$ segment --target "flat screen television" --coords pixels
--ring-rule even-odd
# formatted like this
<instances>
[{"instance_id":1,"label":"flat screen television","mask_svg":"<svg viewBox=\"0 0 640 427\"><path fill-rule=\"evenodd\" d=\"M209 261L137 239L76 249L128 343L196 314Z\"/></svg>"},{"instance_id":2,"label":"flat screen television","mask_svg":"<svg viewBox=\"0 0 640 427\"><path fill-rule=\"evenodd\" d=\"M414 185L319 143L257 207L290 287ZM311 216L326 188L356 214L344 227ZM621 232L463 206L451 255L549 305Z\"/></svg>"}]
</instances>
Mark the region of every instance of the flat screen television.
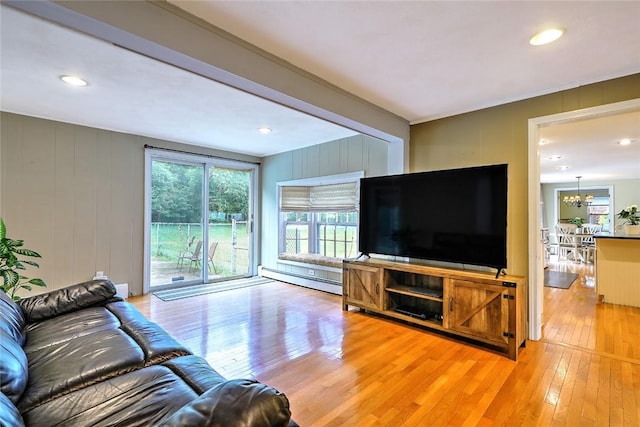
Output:
<instances>
[{"instance_id":1,"label":"flat screen television","mask_svg":"<svg viewBox=\"0 0 640 427\"><path fill-rule=\"evenodd\" d=\"M507 199L507 164L494 165L366 178L361 179L360 187L359 250L364 255L379 254L474 265L497 268L499 273L506 265Z\"/></svg>"}]
</instances>

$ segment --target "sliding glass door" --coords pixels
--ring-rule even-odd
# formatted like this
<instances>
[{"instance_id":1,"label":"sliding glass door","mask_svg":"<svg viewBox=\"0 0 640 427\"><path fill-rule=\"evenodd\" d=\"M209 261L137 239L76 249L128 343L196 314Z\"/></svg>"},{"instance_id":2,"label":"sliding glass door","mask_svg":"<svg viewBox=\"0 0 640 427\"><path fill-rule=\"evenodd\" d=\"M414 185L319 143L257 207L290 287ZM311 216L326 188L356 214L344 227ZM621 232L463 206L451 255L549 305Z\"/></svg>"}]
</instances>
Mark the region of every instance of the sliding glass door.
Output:
<instances>
[{"instance_id":1,"label":"sliding glass door","mask_svg":"<svg viewBox=\"0 0 640 427\"><path fill-rule=\"evenodd\" d=\"M180 283L192 283L201 282L203 233L202 222L202 192L203 180L202 165L186 164L165 160L155 160L151 161L151 194L150 254L150 287Z\"/></svg>"},{"instance_id":2,"label":"sliding glass door","mask_svg":"<svg viewBox=\"0 0 640 427\"><path fill-rule=\"evenodd\" d=\"M208 230L209 236L208 258L209 268L208 274L210 280L233 278L251 275L250 260L251 231L253 216L250 210L250 194L252 170L239 170L217 167L209 167L209 226Z\"/></svg>"},{"instance_id":3,"label":"sliding glass door","mask_svg":"<svg viewBox=\"0 0 640 427\"><path fill-rule=\"evenodd\" d=\"M145 289L153 290L226 280L231 278L253 276L257 268L253 263L254 244L253 227L253 188L257 165L172 153L156 150L148 150L146 164L147 183L146 187L145 218Z\"/></svg>"}]
</instances>

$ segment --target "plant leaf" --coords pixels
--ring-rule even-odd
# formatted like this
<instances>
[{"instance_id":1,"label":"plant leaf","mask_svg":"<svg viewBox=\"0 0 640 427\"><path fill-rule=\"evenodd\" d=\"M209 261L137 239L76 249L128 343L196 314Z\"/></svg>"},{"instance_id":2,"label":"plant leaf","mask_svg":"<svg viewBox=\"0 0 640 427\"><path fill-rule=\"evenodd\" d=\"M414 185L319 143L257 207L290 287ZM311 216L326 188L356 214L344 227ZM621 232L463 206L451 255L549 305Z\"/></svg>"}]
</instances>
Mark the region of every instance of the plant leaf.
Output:
<instances>
[{"instance_id":1,"label":"plant leaf","mask_svg":"<svg viewBox=\"0 0 640 427\"><path fill-rule=\"evenodd\" d=\"M12 248L16 247L20 247L23 246L24 242L23 240L15 240L7 238L5 238L5 244L10 247Z\"/></svg>"},{"instance_id":2,"label":"plant leaf","mask_svg":"<svg viewBox=\"0 0 640 427\"><path fill-rule=\"evenodd\" d=\"M27 249L15 249L14 252L21 255L33 257L42 257L37 252Z\"/></svg>"},{"instance_id":3,"label":"plant leaf","mask_svg":"<svg viewBox=\"0 0 640 427\"><path fill-rule=\"evenodd\" d=\"M8 289L14 287L18 283L19 279L19 274L12 270L2 270L0 273L2 276L4 280L4 286Z\"/></svg>"},{"instance_id":4,"label":"plant leaf","mask_svg":"<svg viewBox=\"0 0 640 427\"><path fill-rule=\"evenodd\" d=\"M6 226L3 219L1 217L0 220L0 239L4 239L6 236Z\"/></svg>"},{"instance_id":5,"label":"plant leaf","mask_svg":"<svg viewBox=\"0 0 640 427\"><path fill-rule=\"evenodd\" d=\"M39 265L35 262L27 260L23 260L22 262L29 265L36 267L39 267Z\"/></svg>"},{"instance_id":6,"label":"plant leaf","mask_svg":"<svg viewBox=\"0 0 640 427\"><path fill-rule=\"evenodd\" d=\"M34 285L42 287L46 287L46 283L41 279L37 278L30 279L28 283L30 283Z\"/></svg>"}]
</instances>

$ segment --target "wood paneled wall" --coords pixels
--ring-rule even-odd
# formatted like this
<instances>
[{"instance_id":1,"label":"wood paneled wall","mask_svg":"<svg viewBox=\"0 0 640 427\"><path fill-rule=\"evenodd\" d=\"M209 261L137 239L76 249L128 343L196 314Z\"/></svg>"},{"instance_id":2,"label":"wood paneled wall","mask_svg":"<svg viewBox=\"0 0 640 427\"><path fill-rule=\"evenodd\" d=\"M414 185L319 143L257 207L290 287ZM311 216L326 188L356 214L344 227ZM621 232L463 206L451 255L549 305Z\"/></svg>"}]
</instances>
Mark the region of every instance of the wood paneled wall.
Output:
<instances>
[{"instance_id":1,"label":"wood paneled wall","mask_svg":"<svg viewBox=\"0 0 640 427\"><path fill-rule=\"evenodd\" d=\"M257 161L257 158L221 152L133 135L68 124L3 112L1 116L1 161L0 214L6 222L9 237L25 240L25 247L41 253L40 268L28 270L28 277L41 277L48 283L47 291L91 279L97 271L103 271L116 283L127 282L133 295L142 293L144 237L144 144L179 149L203 154L222 155L240 160ZM37 289L33 293L45 291Z\"/></svg>"},{"instance_id":2,"label":"wood paneled wall","mask_svg":"<svg viewBox=\"0 0 640 427\"><path fill-rule=\"evenodd\" d=\"M507 163L509 167L508 227L507 255L508 261L508 274L528 276L528 119L633 99L640 98L640 73L629 76L588 85L455 116L411 126L410 161L410 171L412 172L502 163Z\"/></svg>"},{"instance_id":3,"label":"wood paneled wall","mask_svg":"<svg viewBox=\"0 0 640 427\"><path fill-rule=\"evenodd\" d=\"M105 271L115 282L128 282L132 285L142 283L144 142L140 137L11 114L2 114L2 196L3 204L2 215L7 225L9 237L25 239L25 246L39 252L42 256L39 270L29 270L29 276L42 277L48 284L48 290L93 278L97 270Z\"/></svg>"}]
</instances>

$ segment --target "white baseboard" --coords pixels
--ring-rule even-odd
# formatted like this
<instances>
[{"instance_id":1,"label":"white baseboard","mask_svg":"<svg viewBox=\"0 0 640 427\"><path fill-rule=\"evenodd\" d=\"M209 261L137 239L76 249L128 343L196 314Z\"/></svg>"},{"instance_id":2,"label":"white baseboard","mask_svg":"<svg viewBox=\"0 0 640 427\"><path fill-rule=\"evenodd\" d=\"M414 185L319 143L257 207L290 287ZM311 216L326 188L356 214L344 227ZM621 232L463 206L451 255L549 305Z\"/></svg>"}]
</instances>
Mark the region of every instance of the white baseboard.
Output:
<instances>
[{"instance_id":1,"label":"white baseboard","mask_svg":"<svg viewBox=\"0 0 640 427\"><path fill-rule=\"evenodd\" d=\"M342 284L335 284L306 278L268 269L259 266L258 273L261 276L297 285L330 293L338 295L342 295Z\"/></svg>"}]
</instances>

